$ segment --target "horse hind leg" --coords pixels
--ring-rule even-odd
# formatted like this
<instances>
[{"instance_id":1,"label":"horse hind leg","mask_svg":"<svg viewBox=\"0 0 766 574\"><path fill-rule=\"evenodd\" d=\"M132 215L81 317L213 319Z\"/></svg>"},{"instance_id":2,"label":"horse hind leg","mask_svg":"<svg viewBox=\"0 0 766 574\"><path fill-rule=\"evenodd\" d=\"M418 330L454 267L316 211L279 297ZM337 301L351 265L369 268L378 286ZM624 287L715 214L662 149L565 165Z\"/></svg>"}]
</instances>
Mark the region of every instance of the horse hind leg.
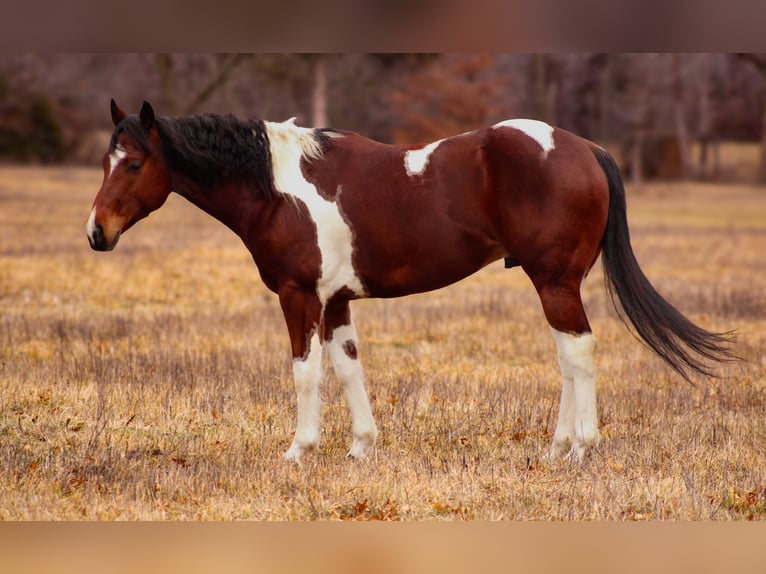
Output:
<instances>
[{"instance_id":1,"label":"horse hind leg","mask_svg":"<svg viewBox=\"0 0 766 574\"><path fill-rule=\"evenodd\" d=\"M550 451L550 457L559 457L567 451L567 447L571 445L567 457L578 461L582 460L588 448L596 446L600 439L598 427L595 385L596 370L595 365L595 338L592 333L571 334L552 329L557 348L559 363L562 374L562 389L559 416Z\"/></svg>"},{"instance_id":2,"label":"horse hind leg","mask_svg":"<svg viewBox=\"0 0 766 574\"><path fill-rule=\"evenodd\" d=\"M557 423L549 453L550 459L558 458L566 454L566 458L578 461L582 460L588 449L597 445L599 441L595 383L596 379L595 353L596 343L587 321L580 296L578 287L549 286L538 289L545 314L555 341L562 378L561 399Z\"/></svg>"}]
</instances>

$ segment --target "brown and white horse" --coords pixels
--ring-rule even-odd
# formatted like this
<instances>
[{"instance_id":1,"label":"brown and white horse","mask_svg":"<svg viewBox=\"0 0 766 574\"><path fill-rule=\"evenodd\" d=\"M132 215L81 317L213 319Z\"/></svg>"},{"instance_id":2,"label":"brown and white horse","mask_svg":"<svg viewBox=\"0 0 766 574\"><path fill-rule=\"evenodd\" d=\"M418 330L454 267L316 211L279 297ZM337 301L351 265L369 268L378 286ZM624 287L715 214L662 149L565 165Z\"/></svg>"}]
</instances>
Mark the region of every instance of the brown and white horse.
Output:
<instances>
[{"instance_id":1,"label":"brown and white horse","mask_svg":"<svg viewBox=\"0 0 766 574\"><path fill-rule=\"evenodd\" d=\"M111 113L115 129L103 160L104 178L85 228L93 250L112 250L123 232L161 206L173 190L233 230L248 248L265 284L279 296L290 338L297 403L297 428L286 458L296 461L318 444L320 433L320 388L324 347L341 382L352 417L351 457L364 457L375 443L377 432L366 391L349 301L367 297L396 297L445 287L502 258L507 267L520 266L535 286L556 344L563 382L558 419L549 455L581 459L588 448L598 443L595 383L595 342L580 297L581 284L601 252L608 290L642 340L685 378L692 372L709 374L705 362L732 360L727 334L710 333L694 325L657 293L638 266L630 245L623 185L616 163L604 149L571 133L534 120L512 120L424 145L398 146L379 143L352 132L298 127L291 121L276 123L207 114L181 118L159 117L145 101L138 115L126 115L112 100Z\"/></svg>"}]
</instances>

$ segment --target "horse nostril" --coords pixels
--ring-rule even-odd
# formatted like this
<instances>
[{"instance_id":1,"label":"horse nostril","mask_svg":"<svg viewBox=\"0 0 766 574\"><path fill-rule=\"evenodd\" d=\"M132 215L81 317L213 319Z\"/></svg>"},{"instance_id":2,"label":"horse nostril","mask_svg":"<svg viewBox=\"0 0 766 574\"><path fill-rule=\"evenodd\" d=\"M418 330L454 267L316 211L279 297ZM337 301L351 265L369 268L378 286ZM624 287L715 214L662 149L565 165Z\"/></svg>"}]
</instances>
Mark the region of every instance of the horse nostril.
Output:
<instances>
[{"instance_id":1,"label":"horse nostril","mask_svg":"<svg viewBox=\"0 0 766 574\"><path fill-rule=\"evenodd\" d=\"M96 225L93 230L93 244L99 249L103 249L106 245L106 239L104 231L102 225Z\"/></svg>"},{"instance_id":2,"label":"horse nostril","mask_svg":"<svg viewBox=\"0 0 766 574\"><path fill-rule=\"evenodd\" d=\"M106 250L107 245L105 236L103 228L101 225L94 225L91 230L88 236L89 242L92 248L95 250L101 251Z\"/></svg>"}]
</instances>

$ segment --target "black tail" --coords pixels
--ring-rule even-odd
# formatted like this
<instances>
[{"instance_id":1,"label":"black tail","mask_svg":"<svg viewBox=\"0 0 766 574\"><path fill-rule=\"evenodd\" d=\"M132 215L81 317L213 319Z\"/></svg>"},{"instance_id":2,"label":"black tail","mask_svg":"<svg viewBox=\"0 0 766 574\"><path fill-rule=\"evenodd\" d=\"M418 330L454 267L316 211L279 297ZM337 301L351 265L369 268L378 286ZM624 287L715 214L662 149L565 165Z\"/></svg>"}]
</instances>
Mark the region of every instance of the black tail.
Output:
<instances>
[{"instance_id":1,"label":"black tail","mask_svg":"<svg viewBox=\"0 0 766 574\"><path fill-rule=\"evenodd\" d=\"M607 176L610 194L607 225L601 242L604 273L607 290L622 321L627 325L625 315L641 339L685 379L690 380L689 375L694 372L708 376L712 375L705 361L722 362L740 359L728 348L733 338L731 333L711 333L697 326L659 295L640 268L631 247L626 212L625 192L619 169L614 159L605 151L597 147L593 153Z\"/></svg>"}]
</instances>

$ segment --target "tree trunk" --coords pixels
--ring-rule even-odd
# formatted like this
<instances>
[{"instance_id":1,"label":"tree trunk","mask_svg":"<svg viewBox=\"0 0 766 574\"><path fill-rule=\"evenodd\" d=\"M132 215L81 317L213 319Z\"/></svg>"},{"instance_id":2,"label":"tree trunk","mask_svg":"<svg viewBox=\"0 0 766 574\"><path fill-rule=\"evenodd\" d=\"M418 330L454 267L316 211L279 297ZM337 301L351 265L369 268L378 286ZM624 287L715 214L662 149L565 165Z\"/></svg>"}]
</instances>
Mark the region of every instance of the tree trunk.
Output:
<instances>
[{"instance_id":1,"label":"tree trunk","mask_svg":"<svg viewBox=\"0 0 766 574\"><path fill-rule=\"evenodd\" d=\"M612 58L607 54L602 72L600 75L598 86L598 115L597 136L599 140L606 140L612 137L613 134L610 128L610 103L613 98L612 91Z\"/></svg>"},{"instance_id":2,"label":"tree trunk","mask_svg":"<svg viewBox=\"0 0 766 574\"><path fill-rule=\"evenodd\" d=\"M716 180L720 179L721 175L720 147L720 143L717 137L714 138L712 143L713 163L713 178Z\"/></svg>"},{"instance_id":3,"label":"tree trunk","mask_svg":"<svg viewBox=\"0 0 766 574\"><path fill-rule=\"evenodd\" d=\"M674 76L673 91L673 100L675 128L681 163L681 174L684 179L691 178L693 170L690 155L690 149L688 132L686 124L686 119L683 84L681 73L681 55L673 54L673 72Z\"/></svg>"},{"instance_id":4,"label":"tree trunk","mask_svg":"<svg viewBox=\"0 0 766 574\"><path fill-rule=\"evenodd\" d=\"M634 139L631 151L631 158L630 162L631 168L631 179L632 183L637 185L641 183L643 178L643 161L643 143L645 135L645 129L643 124L639 124L634 131Z\"/></svg>"},{"instance_id":5,"label":"tree trunk","mask_svg":"<svg viewBox=\"0 0 766 574\"><path fill-rule=\"evenodd\" d=\"M711 140L711 117L710 106L707 81L700 90L699 113L699 139L700 149L698 169L698 174L701 179L708 179L712 177L711 171L709 165L709 151Z\"/></svg>"},{"instance_id":6,"label":"tree trunk","mask_svg":"<svg viewBox=\"0 0 766 574\"><path fill-rule=\"evenodd\" d=\"M699 139L700 149L698 167L698 175L702 180L711 178L711 171L709 165L709 152L711 136L711 130L712 122L711 117L710 94L710 81L709 62L705 67L702 84L699 91Z\"/></svg>"},{"instance_id":7,"label":"tree trunk","mask_svg":"<svg viewBox=\"0 0 766 574\"><path fill-rule=\"evenodd\" d=\"M762 112L761 143L761 164L758 178L760 183L766 183L766 95L763 95L764 103ZM748 62L755 66L762 75L766 78L766 59L763 55L748 53L736 53L735 57Z\"/></svg>"},{"instance_id":8,"label":"tree trunk","mask_svg":"<svg viewBox=\"0 0 766 574\"><path fill-rule=\"evenodd\" d=\"M154 56L155 64L159 77L159 81L162 98L162 108L170 115L176 115L180 113L180 106L173 76L174 68L174 64L173 55L166 53L159 53Z\"/></svg>"},{"instance_id":9,"label":"tree trunk","mask_svg":"<svg viewBox=\"0 0 766 574\"><path fill-rule=\"evenodd\" d=\"M759 183L766 183L766 96L764 96L764 100L762 120L761 137L761 161L759 179Z\"/></svg>"},{"instance_id":10,"label":"tree trunk","mask_svg":"<svg viewBox=\"0 0 766 574\"><path fill-rule=\"evenodd\" d=\"M326 62L324 56L318 56L314 58L313 67L312 113L312 125L319 128L328 126L327 107L327 91L326 68Z\"/></svg>"},{"instance_id":11,"label":"tree trunk","mask_svg":"<svg viewBox=\"0 0 766 574\"><path fill-rule=\"evenodd\" d=\"M642 85L636 91L636 98L634 101L634 111L635 113L633 125L633 144L631 150L630 162L631 168L631 179L633 184L640 184L643 179L643 162L644 142L650 125L648 115L648 111L649 89L648 85Z\"/></svg>"},{"instance_id":12,"label":"tree trunk","mask_svg":"<svg viewBox=\"0 0 766 574\"><path fill-rule=\"evenodd\" d=\"M535 115L537 119L544 121L554 125L556 120L555 115L557 92L556 85L551 76L550 69L550 57L546 54L535 54L533 57L533 91Z\"/></svg>"}]
</instances>

